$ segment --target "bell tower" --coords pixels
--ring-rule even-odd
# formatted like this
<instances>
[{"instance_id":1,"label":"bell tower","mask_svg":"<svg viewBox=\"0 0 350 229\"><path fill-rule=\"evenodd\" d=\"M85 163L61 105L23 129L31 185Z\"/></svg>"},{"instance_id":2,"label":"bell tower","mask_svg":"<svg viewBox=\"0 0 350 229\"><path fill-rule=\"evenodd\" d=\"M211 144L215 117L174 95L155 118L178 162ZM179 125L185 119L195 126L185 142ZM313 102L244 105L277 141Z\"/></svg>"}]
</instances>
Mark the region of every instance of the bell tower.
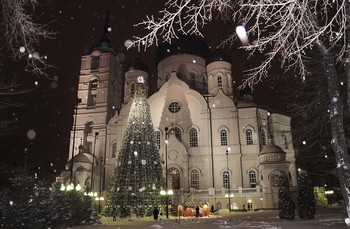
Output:
<instances>
[{"instance_id":1,"label":"bell tower","mask_svg":"<svg viewBox=\"0 0 350 229\"><path fill-rule=\"evenodd\" d=\"M102 180L103 166L105 155L107 128L107 123L120 108L122 99L122 68L115 49L111 46L108 34L109 22L109 9L107 13L102 36L98 44L92 47L88 55L82 56L77 95L78 99L74 113L74 120L71 135L69 159L74 158L74 163L78 163L75 157L79 152L84 154L90 161L93 166L89 169L87 168L89 176L83 179L79 177L79 173L72 171L76 166L71 163L66 163L73 174L72 181L80 181L85 180L80 185L86 188L86 191L90 191L101 192L100 188Z\"/></svg>"}]
</instances>

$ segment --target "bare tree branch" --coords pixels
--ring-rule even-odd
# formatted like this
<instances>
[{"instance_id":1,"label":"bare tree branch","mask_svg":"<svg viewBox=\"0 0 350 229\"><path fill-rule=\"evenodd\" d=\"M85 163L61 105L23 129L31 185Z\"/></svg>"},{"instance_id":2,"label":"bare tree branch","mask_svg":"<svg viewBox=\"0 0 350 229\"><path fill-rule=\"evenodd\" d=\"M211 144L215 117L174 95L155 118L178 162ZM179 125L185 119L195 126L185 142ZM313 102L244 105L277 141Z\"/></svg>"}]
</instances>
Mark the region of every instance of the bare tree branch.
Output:
<instances>
[{"instance_id":1,"label":"bare tree branch","mask_svg":"<svg viewBox=\"0 0 350 229\"><path fill-rule=\"evenodd\" d=\"M3 55L5 52L9 51L14 59L17 60L25 58L27 62L26 70L39 75L46 75L45 69L51 66L46 62L46 57L40 55L36 48L42 38L49 39L53 38L54 33L47 30L46 26L34 22L32 14L34 11L37 4L37 0L2 0L0 3L0 11L2 16L0 18L0 29L3 35L4 44L1 45L0 50Z\"/></svg>"}]
</instances>

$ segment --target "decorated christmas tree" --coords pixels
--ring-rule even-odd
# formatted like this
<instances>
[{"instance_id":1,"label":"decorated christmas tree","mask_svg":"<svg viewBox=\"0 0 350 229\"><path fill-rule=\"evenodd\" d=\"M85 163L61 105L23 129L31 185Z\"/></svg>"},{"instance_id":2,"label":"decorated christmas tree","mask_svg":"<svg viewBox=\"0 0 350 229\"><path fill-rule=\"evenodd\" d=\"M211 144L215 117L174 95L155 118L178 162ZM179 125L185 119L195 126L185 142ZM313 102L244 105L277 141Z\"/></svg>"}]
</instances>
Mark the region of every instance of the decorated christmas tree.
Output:
<instances>
[{"instance_id":1,"label":"decorated christmas tree","mask_svg":"<svg viewBox=\"0 0 350 229\"><path fill-rule=\"evenodd\" d=\"M310 178L306 172L300 172L298 178L298 199L299 209L298 214L301 219L313 219L316 212L315 202L315 198L313 190L312 183Z\"/></svg>"},{"instance_id":2,"label":"decorated christmas tree","mask_svg":"<svg viewBox=\"0 0 350 229\"><path fill-rule=\"evenodd\" d=\"M279 215L280 219L294 219L295 217L295 205L292 199L292 195L289 186L289 181L286 175L287 174L282 173L279 178L279 191L278 195L279 197Z\"/></svg>"},{"instance_id":3,"label":"decorated christmas tree","mask_svg":"<svg viewBox=\"0 0 350 229\"><path fill-rule=\"evenodd\" d=\"M113 184L110 192L110 196L107 207L109 212L114 211L118 217L125 217L133 215L144 217L143 216L151 214L154 206L161 204L160 192L164 186L164 182L160 158L153 132L154 132L153 125L151 121L150 110L145 94L145 85L142 77L139 77L136 89L130 111L124 135L123 141L116 165L115 174Z\"/></svg>"}]
</instances>

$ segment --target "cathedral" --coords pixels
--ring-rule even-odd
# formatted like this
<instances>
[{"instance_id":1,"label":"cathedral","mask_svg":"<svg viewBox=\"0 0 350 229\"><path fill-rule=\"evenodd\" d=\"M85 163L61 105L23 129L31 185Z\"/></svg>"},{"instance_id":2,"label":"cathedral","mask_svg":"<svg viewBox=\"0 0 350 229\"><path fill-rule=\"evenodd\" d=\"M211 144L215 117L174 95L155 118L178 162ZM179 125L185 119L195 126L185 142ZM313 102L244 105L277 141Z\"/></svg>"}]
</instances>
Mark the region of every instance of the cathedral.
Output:
<instances>
[{"instance_id":1,"label":"cathedral","mask_svg":"<svg viewBox=\"0 0 350 229\"><path fill-rule=\"evenodd\" d=\"M149 85L149 69L140 61L134 62L124 71L120 62L116 50L111 46L106 25L102 38L96 46L92 47L89 53L81 57L81 65L74 118L70 139L69 157L65 168L61 175L61 182L66 185L70 183L79 184L83 191L107 199L113 176L138 78L142 75L147 90L150 86L157 89L148 98L154 130L154 135L161 159L167 190L172 190L171 204L175 206L179 204L213 205L215 209L249 210L278 208L278 196L279 176L283 173L288 176L292 190L297 184L295 158L291 130L291 117L270 111L254 102L252 93L248 90L243 90L238 98L234 93L233 82L235 78L230 57L219 51L211 52L207 44L201 39L191 36L184 36L170 43L165 43L159 46L155 54L157 70L157 85Z\"/></svg>"}]
</instances>

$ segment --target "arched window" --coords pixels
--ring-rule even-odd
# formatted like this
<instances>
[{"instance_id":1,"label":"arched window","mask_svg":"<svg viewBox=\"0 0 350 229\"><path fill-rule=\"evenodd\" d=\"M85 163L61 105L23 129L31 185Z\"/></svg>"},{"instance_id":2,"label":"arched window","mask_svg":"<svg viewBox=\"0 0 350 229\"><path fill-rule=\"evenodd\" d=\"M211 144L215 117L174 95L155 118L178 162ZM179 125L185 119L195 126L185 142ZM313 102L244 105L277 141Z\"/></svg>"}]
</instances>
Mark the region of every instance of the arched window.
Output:
<instances>
[{"instance_id":1,"label":"arched window","mask_svg":"<svg viewBox=\"0 0 350 229\"><path fill-rule=\"evenodd\" d=\"M169 168L167 172L168 180L168 185L171 184L170 188L173 189L180 189L180 175L178 169L171 167L173 168Z\"/></svg>"},{"instance_id":2,"label":"arched window","mask_svg":"<svg viewBox=\"0 0 350 229\"><path fill-rule=\"evenodd\" d=\"M229 188L230 186L230 176L228 171L224 171L226 172L223 172L223 187L225 188Z\"/></svg>"},{"instance_id":3,"label":"arched window","mask_svg":"<svg viewBox=\"0 0 350 229\"><path fill-rule=\"evenodd\" d=\"M256 177L257 179L256 172L252 170L250 171L249 172L249 183L251 188L255 188L256 186L257 181Z\"/></svg>"},{"instance_id":4,"label":"arched window","mask_svg":"<svg viewBox=\"0 0 350 229\"><path fill-rule=\"evenodd\" d=\"M178 127L174 127L173 130L175 134L175 136L181 143L182 139L182 135L181 131Z\"/></svg>"},{"instance_id":5,"label":"arched window","mask_svg":"<svg viewBox=\"0 0 350 229\"><path fill-rule=\"evenodd\" d=\"M160 132L159 131L155 131L154 134L156 141L156 143L159 150L160 147Z\"/></svg>"},{"instance_id":6,"label":"arched window","mask_svg":"<svg viewBox=\"0 0 350 229\"><path fill-rule=\"evenodd\" d=\"M117 149L117 143L113 143L112 148L112 156L111 154L112 158L114 158L116 157Z\"/></svg>"},{"instance_id":7,"label":"arched window","mask_svg":"<svg viewBox=\"0 0 350 229\"><path fill-rule=\"evenodd\" d=\"M198 190L199 188L199 172L197 170L193 170L190 175L191 181L190 179L191 188Z\"/></svg>"},{"instance_id":8,"label":"arched window","mask_svg":"<svg viewBox=\"0 0 350 229\"><path fill-rule=\"evenodd\" d=\"M265 130L262 129L261 132L261 143L262 145L266 145L266 135Z\"/></svg>"},{"instance_id":9,"label":"arched window","mask_svg":"<svg viewBox=\"0 0 350 229\"><path fill-rule=\"evenodd\" d=\"M96 98L98 85L98 81L99 80L95 79L89 82L89 91L87 105L90 106L95 106L96 104Z\"/></svg>"},{"instance_id":10,"label":"arched window","mask_svg":"<svg viewBox=\"0 0 350 229\"><path fill-rule=\"evenodd\" d=\"M220 138L221 144L222 146L226 146L227 144L227 131L225 130L221 130L220 133Z\"/></svg>"},{"instance_id":11,"label":"arched window","mask_svg":"<svg viewBox=\"0 0 350 229\"><path fill-rule=\"evenodd\" d=\"M273 174L271 177L271 181L272 187L276 187L275 188L279 187L279 174L275 173L277 174Z\"/></svg>"},{"instance_id":12,"label":"arched window","mask_svg":"<svg viewBox=\"0 0 350 229\"><path fill-rule=\"evenodd\" d=\"M253 131L251 129L247 129L246 132L246 139L247 145L253 145Z\"/></svg>"},{"instance_id":13,"label":"arched window","mask_svg":"<svg viewBox=\"0 0 350 229\"><path fill-rule=\"evenodd\" d=\"M99 69L100 56L91 56L91 71L94 71Z\"/></svg>"},{"instance_id":14,"label":"arched window","mask_svg":"<svg viewBox=\"0 0 350 229\"><path fill-rule=\"evenodd\" d=\"M282 137L283 136L284 145L284 149L288 149L288 139L287 134L283 133Z\"/></svg>"},{"instance_id":15,"label":"arched window","mask_svg":"<svg viewBox=\"0 0 350 229\"><path fill-rule=\"evenodd\" d=\"M190 144L191 147L198 147L198 137L197 130L195 128L191 128L189 132Z\"/></svg>"},{"instance_id":16,"label":"arched window","mask_svg":"<svg viewBox=\"0 0 350 229\"><path fill-rule=\"evenodd\" d=\"M133 97L135 92L135 83L131 83L130 88L130 96Z\"/></svg>"},{"instance_id":17,"label":"arched window","mask_svg":"<svg viewBox=\"0 0 350 229\"><path fill-rule=\"evenodd\" d=\"M222 78L223 77L219 76L217 78L218 87L222 87Z\"/></svg>"}]
</instances>

